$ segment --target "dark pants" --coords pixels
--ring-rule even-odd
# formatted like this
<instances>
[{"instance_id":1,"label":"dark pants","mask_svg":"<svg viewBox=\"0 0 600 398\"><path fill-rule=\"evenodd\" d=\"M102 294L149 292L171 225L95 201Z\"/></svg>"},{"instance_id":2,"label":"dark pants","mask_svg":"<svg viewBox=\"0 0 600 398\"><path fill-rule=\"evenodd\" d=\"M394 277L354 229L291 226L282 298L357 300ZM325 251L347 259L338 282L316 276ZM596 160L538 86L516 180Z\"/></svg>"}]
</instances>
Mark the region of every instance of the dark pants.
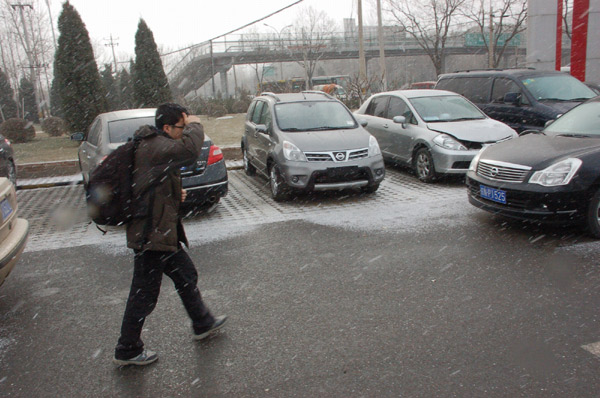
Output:
<instances>
[{"instance_id":1,"label":"dark pants","mask_svg":"<svg viewBox=\"0 0 600 398\"><path fill-rule=\"evenodd\" d=\"M176 252L147 251L141 252L136 252L134 260L134 274L121 328L121 334L115 352L115 358L120 359L128 359L139 355L143 350L143 343L140 337L145 319L155 308L159 295L163 273L171 278L192 322L193 328L196 334L202 333L210 328L215 320L203 302L199 289L197 288L198 276L195 266L185 250L181 249Z\"/></svg>"}]
</instances>

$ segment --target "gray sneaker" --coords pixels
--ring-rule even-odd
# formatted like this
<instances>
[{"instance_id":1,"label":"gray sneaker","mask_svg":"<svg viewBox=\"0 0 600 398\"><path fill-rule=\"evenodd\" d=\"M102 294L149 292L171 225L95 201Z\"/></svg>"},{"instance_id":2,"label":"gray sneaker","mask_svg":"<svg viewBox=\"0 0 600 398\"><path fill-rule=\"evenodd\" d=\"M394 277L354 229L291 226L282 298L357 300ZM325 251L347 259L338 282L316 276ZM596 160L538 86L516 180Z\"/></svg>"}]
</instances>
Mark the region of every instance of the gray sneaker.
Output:
<instances>
[{"instance_id":1,"label":"gray sneaker","mask_svg":"<svg viewBox=\"0 0 600 398\"><path fill-rule=\"evenodd\" d=\"M129 359L123 360L117 359L115 356L113 359L113 363L120 366L131 365L136 365L141 366L150 364L154 362L158 359L158 355L154 352L149 350L144 350L142 353L135 357Z\"/></svg>"},{"instance_id":2,"label":"gray sneaker","mask_svg":"<svg viewBox=\"0 0 600 398\"><path fill-rule=\"evenodd\" d=\"M196 334L194 334L193 339L194 340L199 341L197 340L202 340L210 336L211 334L220 329L226 324L227 320L227 316L220 316L215 318L215 321L210 328L206 331L202 333Z\"/></svg>"}]
</instances>

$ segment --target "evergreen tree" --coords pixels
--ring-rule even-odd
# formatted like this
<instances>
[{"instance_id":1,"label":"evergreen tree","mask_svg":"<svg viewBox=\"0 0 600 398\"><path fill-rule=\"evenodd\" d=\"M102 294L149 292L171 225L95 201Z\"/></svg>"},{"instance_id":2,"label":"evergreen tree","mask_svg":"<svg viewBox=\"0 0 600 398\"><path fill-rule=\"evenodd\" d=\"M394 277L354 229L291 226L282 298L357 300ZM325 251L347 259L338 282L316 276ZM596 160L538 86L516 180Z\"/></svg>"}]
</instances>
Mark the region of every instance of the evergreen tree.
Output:
<instances>
[{"instance_id":1,"label":"evergreen tree","mask_svg":"<svg viewBox=\"0 0 600 398\"><path fill-rule=\"evenodd\" d=\"M105 64L103 69L100 73L101 79L106 95L108 106L110 111L112 111L120 109L120 104L119 91L117 83L113 77L112 70L112 66L109 64Z\"/></svg>"},{"instance_id":2,"label":"evergreen tree","mask_svg":"<svg viewBox=\"0 0 600 398\"><path fill-rule=\"evenodd\" d=\"M17 105L14 99L14 92L10 85L7 75L0 69L0 111L1 109L0 118L0 122L1 122L10 118L14 118L18 116L17 111Z\"/></svg>"},{"instance_id":3,"label":"evergreen tree","mask_svg":"<svg viewBox=\"0 0 600 398\"><path fill-rule=\"evenodd\" d=\"M131 76L126 69L122 69L118 75L118 79L120 92L120 109L131 109L134 107L133 96L133 89L132 85Z\"/></svg>"},{"instance_id":4,"label":"evergreen tree","mask_svg":"<svg viewBox=\"0 0 600 398\"><path fill-rule=\"evenodd\" d=\"M165 102L170 102L172 97L167 78L165 74L154 38L152 33L143 19L140 20L135 37L135 53L136 57L134 70L132 71L133 83L134 99L136 106L143 107L155 107Z\"/></svg>"},{"instance_id":5,"label":"evergreen tree","mask_svg":"<svg viewBox=\"0 0 600 398\"><path fill-rule=\"evenodd\" d=\"M27 120L35 123L39 123L39 117L36 103L35 98L34 87L32 83L26 78L22 77L20 81L19 96L22 102L23 110L23 118Z\"/></svg>"},{"instance_id":6,"label":"evergreen tree","mask_svg":"<svg viewBox=\"0 0 600 398\"><path fill-rule=\"evenodd\" d=\"M64 114L62 108L62 103L59 91L57 87L58 86L57 81L55 76L52 83L50 91L50 96L51 114L60 118L64 118Z\"/></svg>"},{"instance_id":7,"label":"evergreen tree","mask_svg":"<svg viewBox=\"0 0 600 398\"><path fill-rule=\"evenodd\" d=\"M71 131L85 131L97 115L107 111L107 102L94 56L88 32L79 14L68 1L63 4L62 11L58 19L59 36L57 49L55 53L54 69L55 77L54 83L60 96L64 117Z\"/></svg>"}]
</instances>

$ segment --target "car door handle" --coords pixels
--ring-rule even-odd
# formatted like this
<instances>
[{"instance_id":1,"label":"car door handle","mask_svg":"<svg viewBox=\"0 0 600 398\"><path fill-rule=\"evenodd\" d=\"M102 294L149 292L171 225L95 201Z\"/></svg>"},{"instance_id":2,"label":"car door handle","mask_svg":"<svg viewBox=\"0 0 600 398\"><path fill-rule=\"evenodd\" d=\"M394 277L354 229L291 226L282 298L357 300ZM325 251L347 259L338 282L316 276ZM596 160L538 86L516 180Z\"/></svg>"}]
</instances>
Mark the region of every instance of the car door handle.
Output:
<instances>
[{"instance_id":1,"label":"car door handle","mask_svg":"<svg viewBox=\"0 0 600 398\"><path fill-rule=\"evenodd\" d=\"M389 124L384 124L383 127L387 129L388 127L389 129L388 125Z\"/></svg>"}]
</instances>

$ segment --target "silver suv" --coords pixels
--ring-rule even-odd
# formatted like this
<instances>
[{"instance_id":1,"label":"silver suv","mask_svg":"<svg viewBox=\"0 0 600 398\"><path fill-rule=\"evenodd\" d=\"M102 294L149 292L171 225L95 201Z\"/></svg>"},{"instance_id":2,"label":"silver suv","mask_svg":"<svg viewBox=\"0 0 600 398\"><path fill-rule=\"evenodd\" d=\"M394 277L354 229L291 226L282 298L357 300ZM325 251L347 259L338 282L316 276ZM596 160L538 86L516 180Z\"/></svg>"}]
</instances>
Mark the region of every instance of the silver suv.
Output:
<instances>
[{"instance_id":1,"label":"silver suv","mask_svg":"<svg viewBox=\"0 0 600 398\"><path fill-rule=\"evenodd\" d=\"M264 93L254 99L248 110L245 123L245 130L241 144L246 174L253 175L258 171L269 179L272 197L277 201L284 200L294 191L338 190L352 188L358 188L365 192L371 193L376 191L385 175L384 163L377 140L358 123L350 111L338 100L323 92L305 91L300 93L278 94Z\"/></svg>"}]
</instances>

